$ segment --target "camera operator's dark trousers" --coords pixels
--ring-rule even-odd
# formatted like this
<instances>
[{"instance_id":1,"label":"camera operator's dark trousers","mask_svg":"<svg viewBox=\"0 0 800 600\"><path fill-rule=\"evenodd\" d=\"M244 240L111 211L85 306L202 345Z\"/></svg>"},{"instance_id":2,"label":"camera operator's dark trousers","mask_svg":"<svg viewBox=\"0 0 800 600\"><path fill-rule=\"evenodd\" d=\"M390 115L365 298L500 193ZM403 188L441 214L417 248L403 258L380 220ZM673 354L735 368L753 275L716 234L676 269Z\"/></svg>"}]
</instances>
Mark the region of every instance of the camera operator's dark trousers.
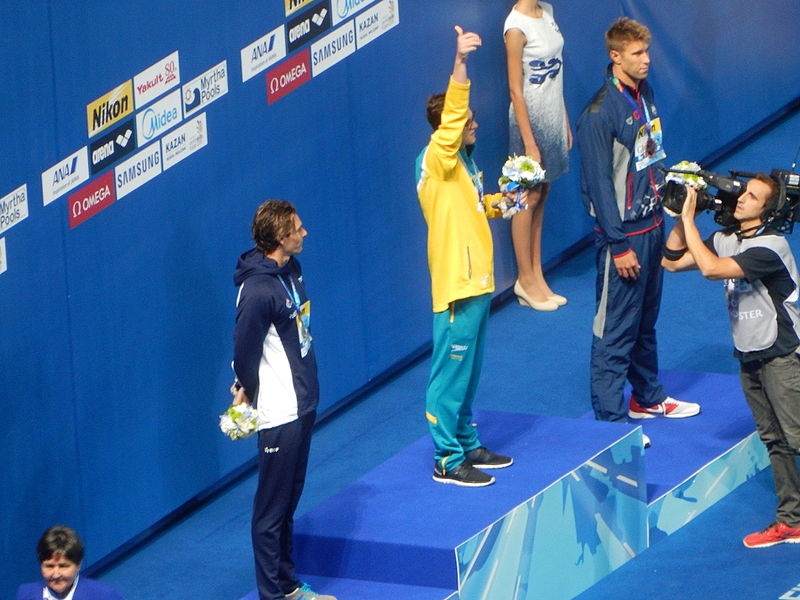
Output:
<instances>
[{"instance_id":1,"label":"camera operator's dark trousers","mask_svg":"<svg viewBox=\"0 0 800 600\"><path fill-rule=\"evenodd\" d=\"M634 395L641 406L653 406L663 402L666 396L658 378L658 363L655 327L660 307L663 277L661 262L664 239L663 222L636 235L629 235L629 242L638 259L641 270L638 278L634 280L624 279L619 276L604 235L595 231L597 277L596 282L596 311L593 326L593 336L590 367L591 371L591 398L596 419L607 421L625 421L627 417L627 403L624 397L624 387L626 379L631 383Z\"/></svg>"},{"instance_id":2,"label":"camera operator's dark trousers","mask_svg":"<svg viewBox=\"0 0 800 600\"><path fill-rule=\"evenodd\" d=\"M294 421L258 432L258 482L254 502L251 529L256 571L257 588L259 600L279 600L299 587L291 554L292 544L293 516L304 486L312 430L316 413L311 412Z\"/></svg>"},{"instance_id":3,"label":"camera operator's dark trousers","mask_svg":"<svg viewBox=\"0 0 800 600\"><path fill-rule=\"evenodd\" d=\"M798 471L797 458L800 447L800 359L796 353L761 361L742 362L740 372L742 388L755 420L758 433L768 451L773 473L774 486L778 501L776 520L792 527L800 527L800 475Z\"/></svg>"}]
</instances>

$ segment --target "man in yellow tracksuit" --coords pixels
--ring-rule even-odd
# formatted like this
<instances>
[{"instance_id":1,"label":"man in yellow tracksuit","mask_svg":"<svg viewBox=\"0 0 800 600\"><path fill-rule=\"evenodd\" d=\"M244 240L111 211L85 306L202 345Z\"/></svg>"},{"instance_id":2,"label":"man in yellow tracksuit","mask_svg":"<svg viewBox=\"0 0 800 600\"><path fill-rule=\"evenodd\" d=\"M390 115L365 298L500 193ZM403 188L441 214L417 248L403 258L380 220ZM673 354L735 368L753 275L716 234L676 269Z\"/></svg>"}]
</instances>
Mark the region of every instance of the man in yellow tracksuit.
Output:
<instances>
[{"instance_id":1,"label":"man in yellow tracksuit","mask_svg":"<svg viewBox=\"0 0 800 600\"><path fill-rule=\"evenodd\" d=\"M470 83L467 77L466 60L481 44L480 36L457 27L457 50L453 72L446 93L430 96L426 114L434 130L429 143L417 158L416 169L418 197L428 228L428 258L432 284L433 312L433 350L431 374L426 393L426 414L435 447L434 481L470 487L488 486L496 479L478 469L508 467L514 460L491 452L480 444L476 428L472 424L472 404L480 373L491 295L494 290L492 237L487 219L501 214L493 204L500 200L501 194L484 195L482 176L471 156L477 123L469 106Z\"/></svg>"}]
</instances>

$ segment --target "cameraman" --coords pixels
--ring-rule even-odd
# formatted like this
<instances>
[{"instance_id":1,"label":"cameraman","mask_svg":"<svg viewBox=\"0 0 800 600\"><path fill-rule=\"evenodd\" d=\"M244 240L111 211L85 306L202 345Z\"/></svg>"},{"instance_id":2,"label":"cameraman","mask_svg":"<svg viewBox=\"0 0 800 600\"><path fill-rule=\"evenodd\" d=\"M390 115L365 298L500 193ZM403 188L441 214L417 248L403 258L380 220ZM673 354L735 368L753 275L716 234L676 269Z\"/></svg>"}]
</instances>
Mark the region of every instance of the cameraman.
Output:
<instances>
[{"instance_id":1,"label":"cameraman","mask_svg":"<svg viewBox=\"0 0 800 600\"><path fill-rule=\"evenodd\" d=\"M796 304L800 279L788 241L770 227L770 217L778 206L780 187L769 175L757 174L738 198L734 214L739 226L715 232L704 244L695 223L697 190L689 186L680 217L667 239L662 265L670 272L699 269L704 277L714 280L724 280L736 356L739 360L742 389L753 414L758 432L769 453L775 489L778 499L777 520L763 531L747 535L742 542L749 548L765 547L785 542L800 543L800 477L796 461L800 446L800 317Z\"/></svg>"}]
</instances>

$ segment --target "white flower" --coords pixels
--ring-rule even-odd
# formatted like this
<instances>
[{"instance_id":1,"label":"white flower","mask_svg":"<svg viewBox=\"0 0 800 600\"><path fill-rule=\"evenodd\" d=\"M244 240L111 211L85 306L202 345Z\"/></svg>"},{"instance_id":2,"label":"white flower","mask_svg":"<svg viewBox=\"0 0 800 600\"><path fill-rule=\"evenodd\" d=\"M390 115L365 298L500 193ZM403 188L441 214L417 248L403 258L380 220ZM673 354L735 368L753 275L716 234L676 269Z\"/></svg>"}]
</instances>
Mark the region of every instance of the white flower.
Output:
<instances>
[{"instance_id":1,"label":"white flower","mask_svg":"<svg viewBox=\"0 0 800 600\"><path fill-rule=\"evenodd\" d=\"M701 176L687 173L679 173L669 172L665 179L669 182L674 182L683 185L690 185L702 189L707 188L707 184ZM694 162L690 162L683 160L670 168L685 171L699 172L701 169L700 165Z\"/></svg>"},{"instance_id":2,"label":"white flower","mask_svg":"<svg viewBox=\"0 0 800 600\"><path fill-rule=\"evenodd\" d=\"M220 430L232 440L244 439L256 433L258 429L257 411L252 406L245 404L239 404L237 405L232 405L219 417L220 421L219 424Z\"/></svg>"},{"instance_id":3,"label":"white flower","mask_svg":"<svg viewBox=\"0 0 800 600\"><path fill-rule=\"evenodd\" d=\"M516 183L520 187L529 189L542 182L545 177L545 171L538 162L528 156L519 156L515 155L509 157L501 170L502 175L499 180L500 185L511 183Z\"/></svg>"}]
</instances>

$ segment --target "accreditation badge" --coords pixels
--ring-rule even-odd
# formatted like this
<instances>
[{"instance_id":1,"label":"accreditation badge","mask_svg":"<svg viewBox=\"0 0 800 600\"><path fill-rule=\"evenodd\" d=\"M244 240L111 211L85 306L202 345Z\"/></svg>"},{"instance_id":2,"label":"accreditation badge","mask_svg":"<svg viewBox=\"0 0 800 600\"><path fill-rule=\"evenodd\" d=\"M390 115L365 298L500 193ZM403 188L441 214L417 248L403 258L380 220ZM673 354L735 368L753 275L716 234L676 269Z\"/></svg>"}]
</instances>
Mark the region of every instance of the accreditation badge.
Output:
<instances>
[{"instance_id":1,"label":"accreditation badge","mask_svg":"<svg viewBox=\"0 0 800 600\"><path fill-rule=\"evenodd\" d=\"M310 300L307 300L301 307L299 312L296 315L296 320L298 331L298 336L300 347L301 357L306 357L311 347L312 338L310 332Z\"/></svg>"},{"instance_id":2,"label":"accreditation badge","mask_svg":"<svg viewBox=\"0 0 800 600\"><path fill-rule=\"evenodd\" d=\"M644 124L639 128L634 145L635 164L637 172L667 157L663 147L663 136L660 121L660 116Z\"/></svg>"}]
</instances>

